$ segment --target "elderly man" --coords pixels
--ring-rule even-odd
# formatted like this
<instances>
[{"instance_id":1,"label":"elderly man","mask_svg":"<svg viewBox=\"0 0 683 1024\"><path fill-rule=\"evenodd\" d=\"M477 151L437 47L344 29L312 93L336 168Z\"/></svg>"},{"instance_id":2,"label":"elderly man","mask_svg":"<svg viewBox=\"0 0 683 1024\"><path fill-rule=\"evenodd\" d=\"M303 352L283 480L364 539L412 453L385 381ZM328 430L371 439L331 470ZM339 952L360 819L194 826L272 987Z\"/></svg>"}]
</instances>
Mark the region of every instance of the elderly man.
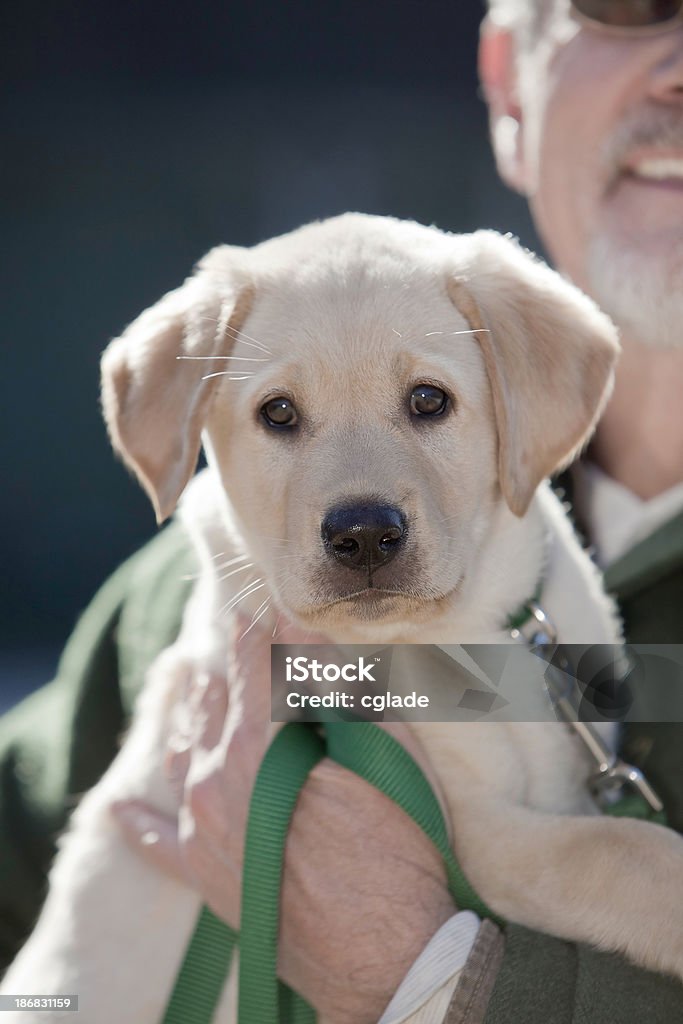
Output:
<instances>
[{"instance_id":1,"label":"elderly man","mask_svg":"<svg viewBox=\"0 0 683 1024\"><path fill-rule=\"evenodd\" d=\"M624 352L614 394L588 455L569 480L576 513L621 604L629 640L683 642L683 405L677 400L683 383L683 190L683 18L676 0L495 0L483 25L480 64L500 176L527 196L541 235L557 266L594 297L621 326ZM453 908L437 852L404 815L380 794L331 763L321 763L303 793L288 846L284 892L282 974L334 1022L365 1022L390 1021L506 1022L668 1022L683 1018L683 988L672 980L636 969L622 960L511 925L503 932ZM172 584L183 556L177 534L169 531L111 580L81 624L51 695L55 723L75 732L68 769L57 779L47 771L49 753L31 747L31 706L14 719L3 753L7 782L2 810L17 840L0 850L0 865L15 881L14 892L2 898L6 907L0 937L7 958L18 942L36 903L23 894L38 888L45 863L30 856L30 836L62 824L58 795L77 792L97 776L114 753L115 738L106 717L118 720L145 662L175 634L182 601ZM179 839L175 825L134 804L118 808L119 819L133 841L155 834L156 844L140 844L156 863L189 879L219 915L237 924L239 880L217 848L239 863L246 805L223 778L253 777L263 746L266 667L255 629L237 651L236 671L247 680L242 707L227 709L220 682L193 694L200 707L191 746L170 759L176 785L185 785L184 829ZM666 801L671 824L683 826L683 746L674 726L660 725L625 738ZM153 606L149 651L134 650L113 635ZM97 673L110 673L118 660L121 682L106 708L88 683ZM95 751L82 738L98 731L108 739ZM32 787L26 788L27 767L33 770Z\"/></svg>"}]
</instances>

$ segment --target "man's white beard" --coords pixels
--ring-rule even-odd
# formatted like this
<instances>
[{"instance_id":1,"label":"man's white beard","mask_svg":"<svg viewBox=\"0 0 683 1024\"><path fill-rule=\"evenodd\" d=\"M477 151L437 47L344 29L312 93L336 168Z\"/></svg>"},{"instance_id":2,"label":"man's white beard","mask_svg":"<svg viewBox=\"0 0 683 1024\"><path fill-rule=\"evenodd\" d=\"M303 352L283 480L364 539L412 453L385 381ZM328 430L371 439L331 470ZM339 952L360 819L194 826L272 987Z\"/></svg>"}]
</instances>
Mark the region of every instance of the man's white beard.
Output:
<instances>
[{"instance_id":1,"label":"man's white beard","mask_svg":"<svg viewBox=\"0 0 683 1024\"><path fill-rule=\"evenodd\" d=\"M625 335L640 344L663 348L683 348L683 238L675 250L654 259L630 246L619 243L603 235L592 239L588 254L588 279L591 284L591 295Z\"/></svg>"}]
</instances>

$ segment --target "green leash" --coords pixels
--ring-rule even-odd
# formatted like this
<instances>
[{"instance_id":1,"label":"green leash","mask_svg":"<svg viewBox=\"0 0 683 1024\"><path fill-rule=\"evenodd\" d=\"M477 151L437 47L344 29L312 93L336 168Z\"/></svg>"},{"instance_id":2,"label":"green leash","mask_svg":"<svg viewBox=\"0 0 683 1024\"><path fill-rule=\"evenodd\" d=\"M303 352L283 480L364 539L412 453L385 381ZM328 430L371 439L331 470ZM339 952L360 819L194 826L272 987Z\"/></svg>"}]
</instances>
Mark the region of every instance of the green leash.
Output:
<instances>
[{"instance_id":1,"label":"green leash","mask_svg":"<svg viewBox=\"0 0 683 1024\"><path fill-rule=\"evenodd\" d=\"M269 747L258 774L251 801L245 843L242 889L239 977L238 1021L266 1024L283 1020L315 1022L315 1014L277 978L277 957L280 905L280 893L285 843L294 806L311 770L325 755L324 741L313 728L291 723L280 730Z\"/></svg>"},{"instance_id":2,"label":"green leash","mask_svg":"<svg viewBox=\"0 0 683 1024\"><path fill-rule=\"evenodd\" d=\"M221 921L208 907L204 906L201 911L163 1019L164 1024L208 1024L212 1019L226 979L237 940L237 933Z\"/></svg>"}]
</instances>

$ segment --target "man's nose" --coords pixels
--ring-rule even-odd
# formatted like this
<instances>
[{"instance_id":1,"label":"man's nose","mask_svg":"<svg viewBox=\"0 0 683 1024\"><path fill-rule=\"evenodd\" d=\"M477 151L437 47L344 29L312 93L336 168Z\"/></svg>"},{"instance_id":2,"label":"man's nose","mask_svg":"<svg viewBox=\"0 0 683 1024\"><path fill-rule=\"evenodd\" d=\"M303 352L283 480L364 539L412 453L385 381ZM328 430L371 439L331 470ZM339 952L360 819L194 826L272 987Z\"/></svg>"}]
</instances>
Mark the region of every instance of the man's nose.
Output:
<instances>
[{"instance_id":1,"label":"man's nose","mask_svg":"<svg viewBox=\"0 0 683 1024\"><path fill-rule=\"evenodd\" d=\"M394 558L404 544L407 530L406 519L400 509L391 505L368 501L334 507L328 511L321 524L321 534L329 554L347 568L362 571L368 571L386 564Z\"/></svg>"},{"instance_id":2,"label":"man's nose","mask_svg":"<svg viewBox=\"0 0 683 1024\"><path fill-rule=\"evenodd\" d=\"M683 21L675 28L671 28L668 32L664 32L652 42L658 42L663 51L653 64L650 70L648 80L650 99L679 106L683 103Z\"/></svg>"}]
</instances>

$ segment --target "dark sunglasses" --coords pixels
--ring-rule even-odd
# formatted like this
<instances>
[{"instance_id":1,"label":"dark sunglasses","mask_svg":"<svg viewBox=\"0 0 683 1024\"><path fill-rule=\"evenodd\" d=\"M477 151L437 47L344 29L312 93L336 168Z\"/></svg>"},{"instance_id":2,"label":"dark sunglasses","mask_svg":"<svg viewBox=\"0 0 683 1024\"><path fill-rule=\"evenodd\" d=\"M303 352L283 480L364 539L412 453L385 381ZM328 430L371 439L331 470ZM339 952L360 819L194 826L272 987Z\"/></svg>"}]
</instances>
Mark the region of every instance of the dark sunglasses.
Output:
<instances>
[{"instance_id":1,"label":"dark sunglasses","mask_svg":"<svg viewBox=\"0 0 683 1024\"><path fill-rule=\"evenodd\" d=\"M683 7L683 0L572 0L572 6L581 18L593 25L603 27L610 31L630 33L661 29L680 18Z\"/></svg>"}]
</instances>

